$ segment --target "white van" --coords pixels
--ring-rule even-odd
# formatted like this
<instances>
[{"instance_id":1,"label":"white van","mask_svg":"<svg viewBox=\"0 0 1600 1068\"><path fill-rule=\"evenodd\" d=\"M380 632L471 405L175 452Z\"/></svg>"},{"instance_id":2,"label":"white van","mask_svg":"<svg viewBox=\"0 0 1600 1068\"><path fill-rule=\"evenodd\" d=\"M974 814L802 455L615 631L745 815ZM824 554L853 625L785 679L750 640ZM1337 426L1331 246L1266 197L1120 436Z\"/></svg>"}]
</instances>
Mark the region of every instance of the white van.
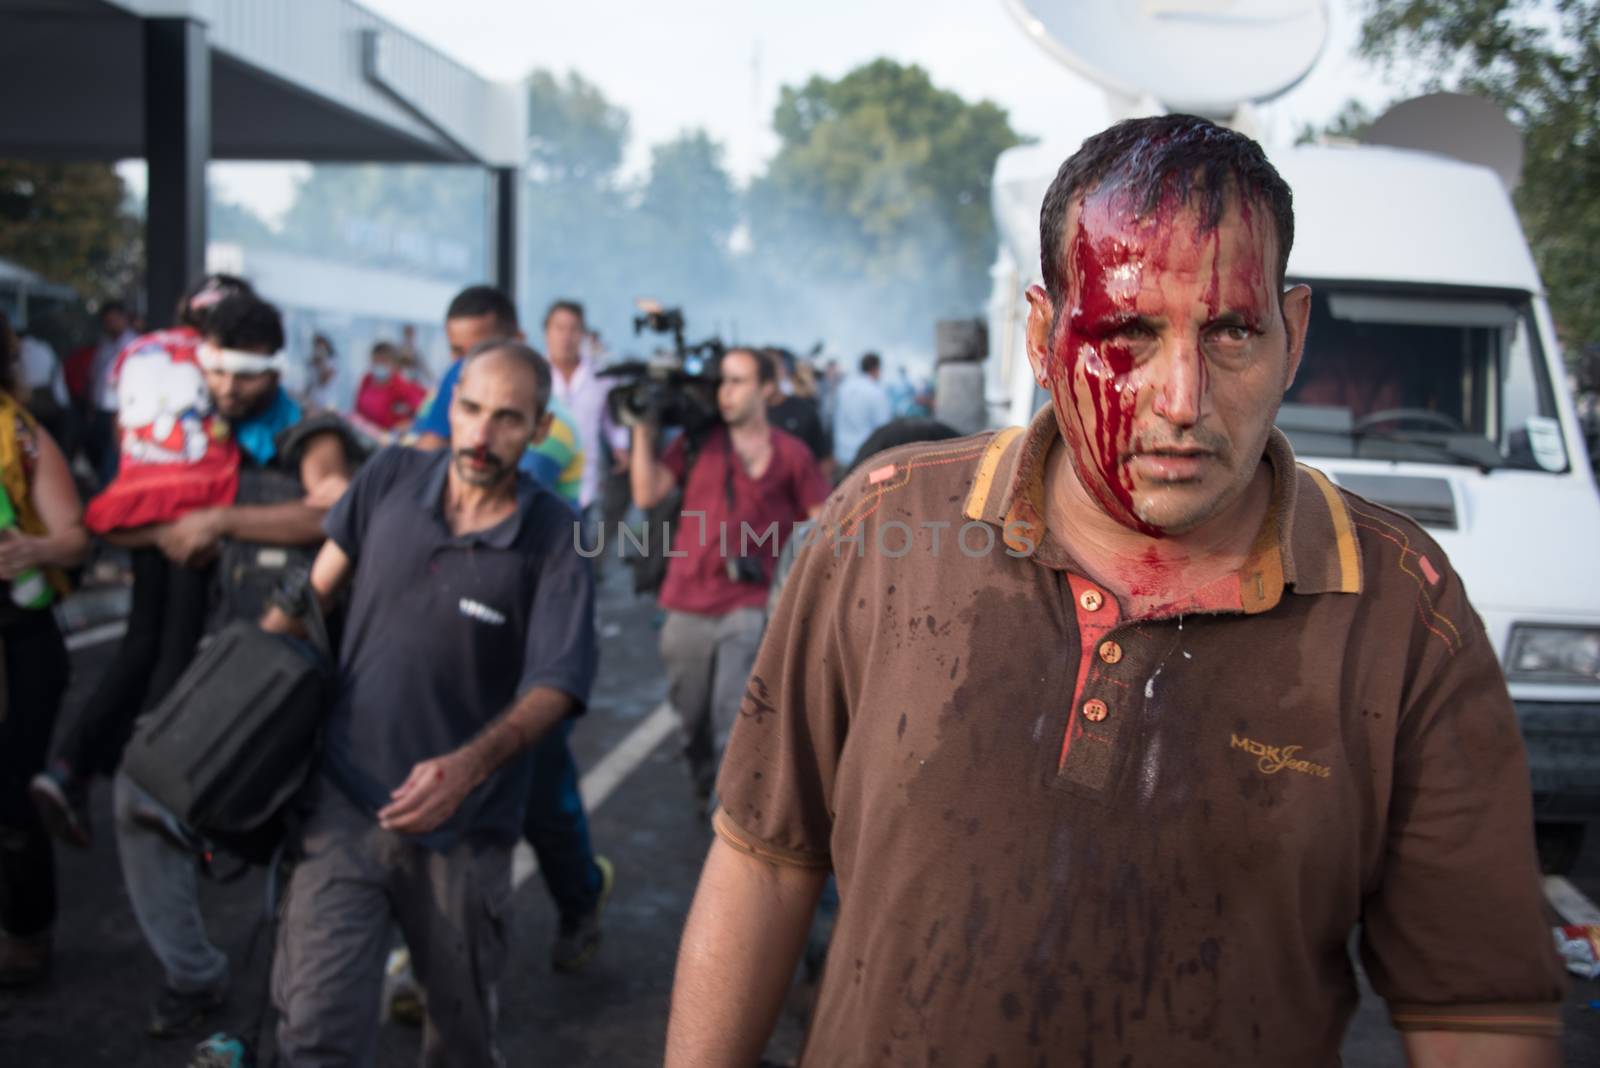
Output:
<instances>
[{"instance_id":1,"label":"white van","mask_svg":"<svg viewBox=\"0 0 1600 1068\"><path fill-rule=\"evenodd\" d=\"M1535 266L1502 181L1488 169L1421 152L1368 146L1302 146L1269 152L1294 194L1296 234L1288 269L1290 281L1309 283L1314 294L1307 353L1277 421L1300 457L1354 492L1413 516L1448 552L1501 657L1529 751L1542 855L1547 868L1560 871L1576 859L1585 821L1600 814L1600 502ZM992 351L986 384L994 421L1022 424L1047 398L1033 383L1023 346L1024 290L1039 279L1038 206L1067 149L1030 146L1005 152L996 166L994 203L1001 244L989 314Z\"/></svg>"}]
</instances>

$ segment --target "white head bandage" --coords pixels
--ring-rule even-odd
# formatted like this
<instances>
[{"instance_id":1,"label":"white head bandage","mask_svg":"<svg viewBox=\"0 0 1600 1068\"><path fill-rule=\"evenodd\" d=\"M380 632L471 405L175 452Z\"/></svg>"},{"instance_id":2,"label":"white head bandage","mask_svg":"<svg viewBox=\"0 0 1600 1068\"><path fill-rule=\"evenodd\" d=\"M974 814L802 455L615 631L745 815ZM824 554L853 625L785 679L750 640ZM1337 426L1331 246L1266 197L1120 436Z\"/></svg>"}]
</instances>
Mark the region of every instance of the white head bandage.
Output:
<instances>
[{"instance_id":1,"label":"white head bandage","mask_svg":"<svg viewBox=\"0 0 1600 1068\"><path fill-rule=\"evenodd\" d=\"M198 357L201 365L206 371L248 375L268 373L280 373L287 367L283 352L267 355L220 347L205 342L198 349Z\"/></svg>"}]
</instances>

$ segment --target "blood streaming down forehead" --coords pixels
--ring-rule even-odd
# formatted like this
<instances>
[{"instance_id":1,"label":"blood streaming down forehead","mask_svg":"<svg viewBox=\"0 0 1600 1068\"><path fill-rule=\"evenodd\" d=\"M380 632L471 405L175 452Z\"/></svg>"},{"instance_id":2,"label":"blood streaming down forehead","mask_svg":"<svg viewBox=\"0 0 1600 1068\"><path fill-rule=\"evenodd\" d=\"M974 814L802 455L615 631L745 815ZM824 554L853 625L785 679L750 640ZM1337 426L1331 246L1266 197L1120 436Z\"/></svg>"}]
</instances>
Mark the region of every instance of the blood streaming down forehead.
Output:
<instances>
[{"instance_id":1,"label":"blood streaming down forehead","mask_svg":"<svg viewBox=\"0 0 1600 1068\"><path fill-rule=\"evenodd\" d=\"M1172 390L1186 386L1195 391L1194 406L1199 410L1208 385L1209 368L1199 339L1192 340L1193 375L1174 377L1166 361L1140 363L1123 327L1136 318L1165 319L1172 331L1187 335L1199 318L1202 324L1226 309L1242 316L1248 326L1259 330L1271 314L1267 232L1258 227L1249 200L1235 196L1217 226L1206 230L1196 209L1169 194L1143 214L1115 189L1090 192L1077 203L1065 256L1066 297L1057 316L1044 373L1079 479L1110 517L1152 538L1166 534L1137 515L1134 481L1126 463L1135 445L1173 444L1189 429L1201 444L1227 446L1226 438L1213 442L1204 428L1177 427L1160 417L1173 407ZM1237 228L1240 255L1224 256L1224 230ZM1147 411L1141 416L1141 398L1148 395Z\"/></svg>"}]
</instances>

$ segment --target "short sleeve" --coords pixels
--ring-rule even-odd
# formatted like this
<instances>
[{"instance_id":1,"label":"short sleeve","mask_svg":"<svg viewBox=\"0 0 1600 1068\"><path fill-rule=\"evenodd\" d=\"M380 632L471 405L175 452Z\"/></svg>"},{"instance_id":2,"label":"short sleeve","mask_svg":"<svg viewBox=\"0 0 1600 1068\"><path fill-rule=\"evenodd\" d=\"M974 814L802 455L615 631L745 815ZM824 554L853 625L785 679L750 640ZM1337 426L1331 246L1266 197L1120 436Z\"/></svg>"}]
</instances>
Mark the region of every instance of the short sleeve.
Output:
<instances>
[{"instance_id":1,"label":"short sleeve","mask_svg":"<svg viewBox=\"0 0 1600 1068\"><path fill-rule=\"evenodd\" d=\"M454 361L441 379L433 397L427 404L426 408L413 425L412 429L417 433L430 433L446 439L450 437L449 412L463 360Z\"/></svg>"},{"instance_id":2,"label":"short sleeve","mask_svg":"<svg viewBox=\"0 0 1600 1068\"><path fill-rule=\"evenodd\" d=\"M676 482L681 486L684 482L687 459L687 441L685 435L680 434L667 447L660 456L660 462L672 475Z\"/></svg>"},{"instance_id":3,"label":"short sleeve","mask_svg":"<svg viewBox=\"0 0 1600 1068\"><path fill-rule=\"evenodd\" d=\"M1378 882L1364 902L1361 953L1375 990L1388 1001L1393 1024L1401 1030L1469 1030L1537 1034L1559 1034L1565 983L1546 912L1534 846L1530 780L1524 748L1504 679L1485 631L1453 572L1447 572L1424 643L1415 686L1399 723L1385 855Z\"/></svg>"},{"instance_id":4,"label":"short sleeve","mask_svg":"<svg viewBox=\"0 0 1600 1068\"><path fill-rule=\"evenodd\" d=\"M837 621L846 617L839 600L851 587L850 569L860 561L833 553L825 536L815 534L810 545L797 545L795 564L779 597L750 676L723 761L717 787L720 807L714 822L718 834L739 850L776 863L818 868L830 868L834 788L848 730L850 656ZM843 494L839 496L813 531L837 530Z\"/></svg>"},{"instance_id":5,"label":"short sleeve","mask_svg":"<svg viewBox=\"0 0 1600 1068\"><path fill-rule=\"evenodd\" d=\"M552 532L532 570L533 586L518 694L522 694L535 687L550 687L570 695L577 704L575 715L585 710L597 665L598 654L594 618L595 590L590 562L578 554L569 533L570 515L563 510L563 521L551 523Z\"/></svg>"},{"instance_id":6,"label":"short sleeve","mask_svg":"<svg viewBox=\"0 0 1600 1068\"><path fill-rule=\"evenodd\" d=\"M324 517L323 532L353 561L359 559L361 545L373 511L391 486L407 460L416 458L412 451L402 446L391 446L381 450L362 465L340 498Z\"/></svg>"}]
</instances>

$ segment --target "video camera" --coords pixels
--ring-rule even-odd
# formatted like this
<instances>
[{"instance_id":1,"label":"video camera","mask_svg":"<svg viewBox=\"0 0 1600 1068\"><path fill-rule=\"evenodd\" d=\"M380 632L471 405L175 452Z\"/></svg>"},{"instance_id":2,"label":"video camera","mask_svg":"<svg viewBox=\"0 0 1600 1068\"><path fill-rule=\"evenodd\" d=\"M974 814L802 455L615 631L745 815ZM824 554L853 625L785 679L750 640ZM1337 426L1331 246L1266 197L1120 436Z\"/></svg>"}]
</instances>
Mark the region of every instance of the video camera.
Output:
<instances>
[{"instance_id":1,"label":"video camera","mask_svg":"<svg viewBox=\"0 0 1600 1068\"><path fill-rule=\"evenodd\" d=\"M636 336L645 332L673 335L673 351L648 360L626 360L598 372L601 376L620 380L608 393L607 399L612 419L622 425L631 426L648 423L660 427L679 427L696 437L721 420L717 402L718 364L726 348L720 339L712 338L693 344L686 344L683 334L685 323L681 308L664 308L654 301L638 301L640 314L633 319Z\"/></svg>"}]
</instances>

